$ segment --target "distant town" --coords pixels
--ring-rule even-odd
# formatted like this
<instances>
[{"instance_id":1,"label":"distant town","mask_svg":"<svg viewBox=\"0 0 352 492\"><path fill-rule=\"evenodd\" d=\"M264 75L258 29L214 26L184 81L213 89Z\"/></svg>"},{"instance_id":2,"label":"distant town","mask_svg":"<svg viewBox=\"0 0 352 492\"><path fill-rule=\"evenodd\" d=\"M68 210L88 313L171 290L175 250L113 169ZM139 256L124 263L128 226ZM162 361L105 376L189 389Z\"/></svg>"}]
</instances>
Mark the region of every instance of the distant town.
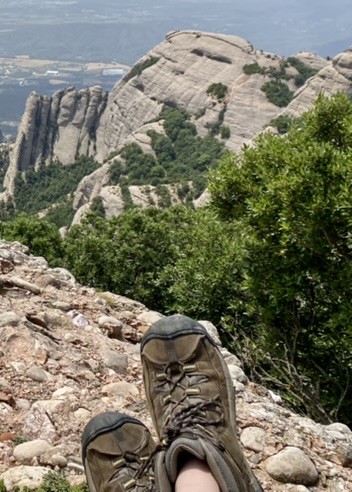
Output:
<instances>
[{"instance_id":1,"label":"distant town","mask_svg":"<svg viewBox=\"0 0 352 492\"><path fill-rule=\"evenodd\" d=\"M83 88L98 85L102 86L104 90L110 91L117 81L129 70L128 66L114 62L109 63L91 62L81 62L59 61L34 59L24 55L11 58L0 57L0 128L6 139L10 141L14 139L20 119L23 113L27 97L33 91L43 95L50 95L60 89L72 86Z\"/></svg>"}]
</instances>

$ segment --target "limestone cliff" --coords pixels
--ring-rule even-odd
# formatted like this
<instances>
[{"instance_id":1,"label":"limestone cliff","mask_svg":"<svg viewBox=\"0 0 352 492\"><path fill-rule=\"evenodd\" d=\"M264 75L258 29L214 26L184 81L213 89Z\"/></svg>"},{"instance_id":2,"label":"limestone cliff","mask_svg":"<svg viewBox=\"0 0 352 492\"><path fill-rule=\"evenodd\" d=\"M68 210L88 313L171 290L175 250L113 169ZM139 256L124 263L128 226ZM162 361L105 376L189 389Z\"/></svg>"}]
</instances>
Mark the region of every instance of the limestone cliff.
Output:
<instances>
[{"instance_id":1,"label":"limestone cliff","mask_svg":"<svg viewBox=\"0 0 352 492\"><path fill-rule=\"evenodd\" d=\"M309 79L303 87L297 91L293 100L283 112L283 114L287 114L294 117L298 117L304 112L310 109L312 104L320 93L331 95L340 91L352 95L352 49L348 49L347 51L338 55L333 59L332 64L328 64L317 73L317 75Z\"/></svg>"},{"instance_id":2,"label":"limestone cliff","mask_svg":"<svg viewBox=\"0 0 352 492\"><path fill-rule=\"evenodd\" d=\"M77 90L73 87L66 90L60 90L52 96L41 96L33 92L28 98L25 110L19 129L14 149L10 161L9 168L4 181L4 186L9 194L13 194L14 181L16 174L30 167L37 168L42 161L47 162L54 159L58 160L63 164L71 164L80 155L94 156L96 152L96 131L101 115L106 107L107 94L99 87L94 87L82 90Z\"/></svg>"}]
</instances>

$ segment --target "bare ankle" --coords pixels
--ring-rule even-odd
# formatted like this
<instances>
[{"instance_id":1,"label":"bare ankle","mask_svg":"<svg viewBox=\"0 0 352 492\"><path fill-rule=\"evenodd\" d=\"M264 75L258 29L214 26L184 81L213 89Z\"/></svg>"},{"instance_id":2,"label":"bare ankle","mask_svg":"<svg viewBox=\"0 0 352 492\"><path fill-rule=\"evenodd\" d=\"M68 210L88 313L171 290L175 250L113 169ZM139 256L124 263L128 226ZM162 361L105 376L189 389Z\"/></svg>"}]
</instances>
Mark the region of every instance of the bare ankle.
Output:
<instances>
[{"instance_id":1,"label":"bare ankle","mask_svg":"<svg viewBox=\"0 0 352 492\"><path fill-rule=\"evenodd\" d=\"M175 484L175 492L220 492L220 489L206 462L192 457L185 461L181 466Z\"/></svg>"}]
</instances>

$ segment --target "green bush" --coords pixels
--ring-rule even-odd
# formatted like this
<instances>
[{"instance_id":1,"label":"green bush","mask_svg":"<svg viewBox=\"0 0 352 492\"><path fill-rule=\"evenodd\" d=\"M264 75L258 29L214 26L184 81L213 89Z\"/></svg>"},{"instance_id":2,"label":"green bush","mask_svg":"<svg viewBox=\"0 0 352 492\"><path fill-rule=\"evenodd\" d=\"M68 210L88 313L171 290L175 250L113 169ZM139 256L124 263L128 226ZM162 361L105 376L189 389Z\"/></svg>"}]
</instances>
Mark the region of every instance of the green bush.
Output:
<instances>
[{"instance_id":1,"label":"green bush","mask_svg":"<svg viewBox=\"0 0 352 492\"><path fill-rule=\"evenodd\" d=\"M294 57L289 57L287 60L288 63L295 68L300 73L294 77L295 83L297 87L301 87L306 81L306 80L315 75L318 71L318 70L308 66L298 59Z\"/></svg>"},{"instance_id":2,"label":"green bush","mask_svg":"<svg viewBox=\"0 0 352 492\"><path fill-rule=\"evenodd\" d=\"M60 201L66 201L67 195L75 191L77 186L83 177L91 173L99 167L98 163L91 159L86 157L81 157L71 165L63 165L59 162L53 163L48 166L42 165L37 171L31 168L26 171L23 176L19 174L15 181L15 202L17 211L22 211L33 214L51 206L53 204Z\"/></svg>"},{"instance_id":3,"label":"green bush","mask_svg":"<svg viewBox=\"0 0 352 492\"><path fill-rule=\"evenodd\" d=\"M63 474L55 472L49 471L44 477L43 481L41 485L37 490L37 492L71 492L71 488L70 484L67 479Z\"/></svg>"},{"instance_id":4,"label":"green bush","mask_svg":"<svg viewBox=\"0 0 352 492\"><path fill-rule=\"evenodd\" d=\"M67 198L67 200L55 203L49 210L45 215L45 220L54 224L59 228L64 227L69 227L71 224L74 216L73 203L73 198Z\"/></svg>"},{"instance_id":5,"label":"green bush","mask_svg":"<svg viewBox=\"0 0 352 492\"><path fill-rule=\"evenodd\" d=\"M126 82L138 75L139 75L145 70L155 64L160 60L160 57L149 56L148 58L140 62L133 66L131 70L124 76L123 80Z\"/></svg>"},{"instance_id":6,"label":"green bush","mask_svg":"<svg viewBox=\"0 0 352 492\"><path fill-rule=\"evenodd\" d=\"M222 102L226 95L228 91L228 87L220 82L218 83L214 83L209 86L207 90L207 94L210 95L214 96L220 102Z\"/></svg>"},{"instance_id":7,"label":"green bush","mask_svg":"<svg viewBox=\"0 0 352 492\"><path fill-rule=\"evenodd\" d=\"M281 135L287 133L291 126L294 120L293 118L288 115L281 115L271 121L270 124L271 125L275 127Z\"/></svg>"},{"instance_id":8,"label":"green bush","mask_svg":"<svg viewBox=\"0 0 352 492\"><path fill-rule=\"evenodd\" d=\"M247 64L243 66L243 71L246 75L261 74L265 74L265 68L260 66L257 62L255 62L251 64Z\"/></svg>"},{"instance_id":9,"label":"green bush","mask_svg":"<svg viewBox=\"0 0 352 492\"><path fill-rule=\"evenodd\" d=\"M120 179L123 173L123 167L121 161L116 159L117 160L114 160L110 166L109 171L109 184L111 185L115 185L119 184Z\"/></svg>"},{"instance_id":10,"label":"green bush","mask_svg":"<svg viewBox=\"0 0 352 492\"><path fill-rule=\"evenodd\" d=\"M277 80L272 80L265 83L260 89L265 93L268 100L272 103L279 107L285 107L290 103L293 98L293 93L284 82Z\"/></svg>"},{"instance_id":11,"label":"green bush","mask_svg":"<svg viewBox=\"0 0 352 492\"><path fill-rule=\"evenodd\" d=\"M29 216L24 213L20 213L14 220L7 222L0 222L0 237L9 241L18 241L28 246L32 254L39 256L44 256L50 264L57 264L62 253L62 241L60 235L56 226L51 223L33 216Z\"/></svg>"},{"instance_id":12,"label":"green bush","mask_svg":"<svg viewBox=\"0 0 352 492\"><path fill-rule=\"evenodd\" d=\"M96 196L92 201L92 203L90 207L90 211L100 217L105 218L105 209L102 197L100 196Z\"/></svg>"},{"instance_id":13,"label":"green bush","mask_svg":"<svg viewBox=\"0 0 352 492\"><path fill-rule=\"evenodd\" d=\"M352 105L347 95L340 94L330 99L320 96L314 109L306 114L291 127L286 136L280 137L270 134L263 134L251 148L246 148L240 156L225 159L211 176L209 188L214 206L226 223L233 221L247 230L245 241L245 275L242 282L242 295L230 301L236 334L243 337L247 363L252 366L253 372L271 382L296 409L324 422L342 420L351 426L352 404L352 331L351 327L352 309L350 300L352 296L352 221L351 217L352 187Z\"/></svg>"},{"instance_id":14,"label":"green bush","mask_svg":"<svg viewBox=\"0 0 352 492\"><path fill-rule=\"evenodd\" d=\"M278 68L273 66L266 68L265 73L270 77L278 81L282 80L288 80L292 78L292 76L288 74L287 75L286 68L288 67L288 63L286 62L281 62Z\"/></svg>"},{"instance_id":15,"label":"green bush","mask_svg":"<svg viewBox=\"0 0 352 492\"><path fill-rule=\"evenodd\" d=\"M227 126L222 125L220 128L220 134L222 139L226 139L230 138L231 134L230 128Z\"/></svg>"}]
</instances>

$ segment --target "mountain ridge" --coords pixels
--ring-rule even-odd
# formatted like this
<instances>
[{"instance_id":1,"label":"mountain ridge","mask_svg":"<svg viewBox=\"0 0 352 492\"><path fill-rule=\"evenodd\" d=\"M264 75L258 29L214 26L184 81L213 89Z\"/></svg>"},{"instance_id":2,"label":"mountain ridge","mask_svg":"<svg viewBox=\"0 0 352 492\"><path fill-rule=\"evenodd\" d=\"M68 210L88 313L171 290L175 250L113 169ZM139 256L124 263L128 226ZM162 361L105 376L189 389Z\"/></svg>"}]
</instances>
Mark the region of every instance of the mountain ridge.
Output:
<instances>
[{"instance_id":1,"label":"mountain ridge","mask_svg":"<svg viewBox=\"0 0 352 492\"><path fill-rule=\"evenodd\" d=\"M119 183L109 184L109 174L116 155L123 168L124 161L119 154L126 145L137 144L145 152L153 154L150 131L163 134L160 115L164 107L175 108L188 114L201 138L213 133L230 151L239 152L244 144L249 144L258 133L265 131L278 116L295 118L311 108L320 91L330 95L338 91L352 93L351 78L352 50L348 49L331 60L325 60L311 53L301 52L288 59L256 49L248 42L239 37L196 31L175 31L167 35L165 40L140 59L110 93L104 93L98 86L79 91L72 87L59 91L51 97L30 94L5 176L0 200L8 201L14 198L16 177L30 169L37 169L44 163L58 162L67 166L81 156L88 156L98 161L102 167L79 184L74 199L74 223L78 223L91 207L94 199L102 200L107 218L123 212L124 206L123 191ZM145 206L154 201L140 188L131 198L134 204ZM286 101L270 100L270 95L264 91L265 87L272 92L285 90ZM225 91L222 98L210 91L215 85ZM299 70L314 74L306 82Z\"/></svg>"}]
</instances>

